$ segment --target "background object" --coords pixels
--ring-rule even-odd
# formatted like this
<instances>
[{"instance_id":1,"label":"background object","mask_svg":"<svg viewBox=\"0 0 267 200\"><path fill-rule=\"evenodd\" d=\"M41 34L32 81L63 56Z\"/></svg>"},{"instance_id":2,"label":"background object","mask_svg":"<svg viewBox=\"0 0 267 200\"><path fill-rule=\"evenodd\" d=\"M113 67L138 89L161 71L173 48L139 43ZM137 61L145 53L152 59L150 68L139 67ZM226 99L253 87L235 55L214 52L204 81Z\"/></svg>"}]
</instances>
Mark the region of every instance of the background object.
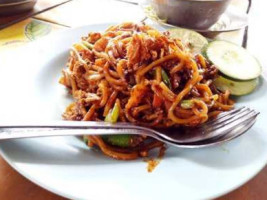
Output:
<instances>
[{"instance_id":1,"label":"background object","mask_svg":"<svg viewBox=\"0 0 267 200\"><path fill-rule=\"evenodd\" d=\"M200 30L207 29L218 21L219 17L224 13L230 2L230 0L224 0L220 1L208 0L203 1L199 0L162 0L164 1L156 0L150 0L148 1L155 10L160 19L163 19L170 24L176 25L181 27L188 28L198 29Z\"/></svg>"},{"instance_id":2,"label":"background object","mask_svg":"<svg viewBox=\"0 0 267 200\"><path fill-rule=\"evenodd\" d=\"M0 16L0 29L2 29L16 23L33 16L37 14L41 13L52 8L67 2L71 0L39 0L33 9L27 12L17 14L13 15L5 16ZM1 10L1 6L0 8Z\"/></svg>"},{"instance_id":3,"label":"background object","mask_svg":"<svg viewBox=\"0 0 267 200\"><path fill-rule=\"evenodd\" d=\"M2 16L18 14L26 12L32 9L33 9L34 5L35 5L37 0L11 0L9 1L5 0L4 2L0 3L0 16Z\"/></svg>"}]
</instances>

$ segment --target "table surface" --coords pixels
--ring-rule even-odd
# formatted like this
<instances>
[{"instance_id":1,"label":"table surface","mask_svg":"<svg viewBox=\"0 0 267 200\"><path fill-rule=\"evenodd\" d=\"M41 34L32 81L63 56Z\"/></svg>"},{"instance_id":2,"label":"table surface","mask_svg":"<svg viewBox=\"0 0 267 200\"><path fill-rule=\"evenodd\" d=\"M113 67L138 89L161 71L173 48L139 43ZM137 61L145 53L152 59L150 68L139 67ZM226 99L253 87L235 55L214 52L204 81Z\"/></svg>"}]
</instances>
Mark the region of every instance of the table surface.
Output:
<instances>
[{"instance_id":1,"label":"table surface","mask_svg":"<svg viewBox=\"0 0 267 200\"><path fill-rule=\"evenodd\" d=\"M22 176L8 165L4 159L0 156L0 199L10 199L29 200L34 199L43 200L41 199L50 200L58 200L65 199L42 188L36 185ZM262 1L253 1L252 9L250 14L250 18L248 43L248 47L251 52L256 55L262 64L262 65L267 64L265 53L267 50L265 46L265 51L258 46L261 44L267 44L266 39L266 31L262 28L261 24L265 24L264 18L265 20L267 17L267 12L264 10L266 2ZM241 200L245 199L250 200L258 200L267 199L267 192L266 188L267 182L267 167L265 167L259 174L247 183L239 188L217 199L218 200ZM77 0L65 4L36 16L34 17L37 19L50 22L54 26L64 25L61 27L72 27L90 23L90 21L80 20L79 24L75 24L75 21L64 14L71 11L80 9L79 4L85 0ZM121 2L120 7L125 13L129 13L127 20L131 19L132 14L128 9L134 10L136 13L135 18L142 19L143 15L133 5L129 5ZM117 2L111 6L118 7L118 2ZM106 20L102 18L99 22L103 22ZM0 32L0 45L1 47L1 30ZM56 26L55 30L61 29ZM91 19L95 22L95 18ZM8 29L2 31L8 31Z\"/></svg>"}]
</instances>

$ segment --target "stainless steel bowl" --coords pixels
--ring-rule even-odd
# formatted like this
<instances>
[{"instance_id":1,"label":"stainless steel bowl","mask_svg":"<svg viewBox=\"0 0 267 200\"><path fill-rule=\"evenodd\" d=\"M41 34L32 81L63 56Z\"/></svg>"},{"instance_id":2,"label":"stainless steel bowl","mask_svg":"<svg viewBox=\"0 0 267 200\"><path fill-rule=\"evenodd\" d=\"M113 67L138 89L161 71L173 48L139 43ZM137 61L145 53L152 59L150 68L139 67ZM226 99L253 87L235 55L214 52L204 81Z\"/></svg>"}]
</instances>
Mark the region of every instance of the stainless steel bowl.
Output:
<instances>
[{"instance_id":1,"label":"stainless steel bowl","mask_svg":"<svg viewBox=\"0 0 267 200\"><path fill-rule=\"evenodd\" d=\"M5 16L19 14L29 11L33 8L37 1L38 0L0 0L0 17L3 16Z\"/></svg>"},{"instance_id":2,"label":"stainless steel bowl","mask_svg":"<svg viewBox=\"0 0 267 200\"><path fill-rule=\"evenodd\" d=\"M224 12L229 4L231 0L150 0L150 4L154 9L159 18L167 20L167 23L187 28L191 28L196 29L203 30L207 29L217 22L219 18Z\"/></svg>"}]
</instances>

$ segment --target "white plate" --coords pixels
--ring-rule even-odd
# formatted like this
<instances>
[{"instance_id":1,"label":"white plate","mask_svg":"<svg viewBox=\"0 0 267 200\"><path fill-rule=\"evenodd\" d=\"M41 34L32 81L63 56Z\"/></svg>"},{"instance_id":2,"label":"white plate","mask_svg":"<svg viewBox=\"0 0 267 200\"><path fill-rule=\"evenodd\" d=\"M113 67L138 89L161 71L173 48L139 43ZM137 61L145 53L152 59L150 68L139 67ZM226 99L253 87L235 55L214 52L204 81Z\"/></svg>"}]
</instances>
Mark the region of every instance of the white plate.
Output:
<instances>
[{"instance_id":1,"label":"white plate","mask_svg":"<svg viewBox=\"0 0 267 200\"><path fill-rule=\"evenodd\" d=\"M237 106L246 105L260 111L261 113L254 127L244 135L222 146L199 149L185 149L169 148L163 160L151 174L146 171L147 164L141 159L127 162L114 160L87 148L84 143L75 137L59 137L2 141L0 145L1 154L16 170L29 179L41 186L60 195L74 199L110 200L114 199L118 200L177 199L210 199L224 194L240 186L250 179L263 168L267 160L267 155L266 100L267 95L266 80L262 78L258 89L252 94L238 99ZM0 61L0 87L1 95L0 112L1 110L0 121L41 120L61 119L61 114L70 100L64 88L58 84L60 73L66 62L69 52L69 47L90 31L103 31L108 25L92 25L67 31L35 42L21 49L7 53L2 53Z\"/></svg>"}]
</instances>

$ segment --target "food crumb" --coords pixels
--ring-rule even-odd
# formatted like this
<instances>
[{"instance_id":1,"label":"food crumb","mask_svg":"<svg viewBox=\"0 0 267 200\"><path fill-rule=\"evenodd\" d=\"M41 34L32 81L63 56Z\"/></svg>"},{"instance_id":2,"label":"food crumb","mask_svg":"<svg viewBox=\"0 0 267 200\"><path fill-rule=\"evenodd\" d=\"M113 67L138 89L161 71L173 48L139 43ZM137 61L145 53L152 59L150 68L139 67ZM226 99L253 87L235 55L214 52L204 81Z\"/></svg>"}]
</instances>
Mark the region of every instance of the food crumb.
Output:
<instances>
[{"instance_id":1,"label":"food crumb","mask_svg":"<svg viewBox=\"0 0 267 200\"><path fill-rule=\"evenodd\" d=\"M158 157L156 158L149 158L144 160L146 163L147 161L147 171L150 173L156 168L162 159L165 153L166 148L164 144L160 149L159 152Z\"/></svg>"},{"instance_id":2,"label":"food crumb","mask_svg":"<svg viewBox=\"0 0 267 200\"><path fill-rule=\"evenodd\" d=\"M162 160L160 159L149 159L144 161L148 162L147 163L147 170L148 172L152 172L160 162Z\"/></svg>"}]
</instances>

